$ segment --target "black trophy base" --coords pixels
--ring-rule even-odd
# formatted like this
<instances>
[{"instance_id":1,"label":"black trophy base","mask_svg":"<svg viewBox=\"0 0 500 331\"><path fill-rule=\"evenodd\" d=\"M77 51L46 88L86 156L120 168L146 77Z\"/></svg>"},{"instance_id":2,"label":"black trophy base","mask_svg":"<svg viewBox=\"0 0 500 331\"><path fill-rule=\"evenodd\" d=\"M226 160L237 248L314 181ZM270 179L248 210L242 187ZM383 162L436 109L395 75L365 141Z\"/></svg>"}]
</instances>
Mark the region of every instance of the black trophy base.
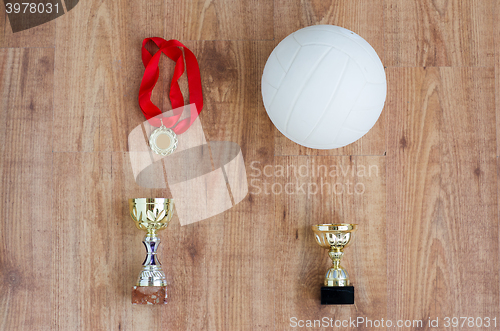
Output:
<instances>
[{"instance_id":1,"label":"black trophy base","mask_svg":"<svg viewBox=\"0 0 500 331\"><path fill-rule=\"evenodd\" d=\"M322 286L321 289L321 305L335 305L354 304L354 286L344 286L330 287Z\"/></svg>"}]
</instances>

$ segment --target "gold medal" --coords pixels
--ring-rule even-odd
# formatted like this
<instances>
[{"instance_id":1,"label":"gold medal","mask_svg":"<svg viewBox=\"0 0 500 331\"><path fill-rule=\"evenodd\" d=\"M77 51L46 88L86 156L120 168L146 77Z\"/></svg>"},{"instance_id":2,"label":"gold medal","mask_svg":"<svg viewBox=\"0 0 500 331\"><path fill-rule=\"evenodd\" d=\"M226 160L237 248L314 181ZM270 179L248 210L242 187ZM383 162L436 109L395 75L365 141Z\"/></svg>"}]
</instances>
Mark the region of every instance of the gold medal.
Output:
<instances>
[{"instance_id":1,"label":"gold medal","mask_svg":"<svg viewBox=\"0 0 500 331\"><path fill-rule=\"evenodd\" d=\"M178 145L178 141L176 133L171 129L164 126L161 119L161 126L157 129L153 131L149 138L149 144L152 151L159 155L165 156L170 154L174 152Z\"/></svg>"}]
</instances>

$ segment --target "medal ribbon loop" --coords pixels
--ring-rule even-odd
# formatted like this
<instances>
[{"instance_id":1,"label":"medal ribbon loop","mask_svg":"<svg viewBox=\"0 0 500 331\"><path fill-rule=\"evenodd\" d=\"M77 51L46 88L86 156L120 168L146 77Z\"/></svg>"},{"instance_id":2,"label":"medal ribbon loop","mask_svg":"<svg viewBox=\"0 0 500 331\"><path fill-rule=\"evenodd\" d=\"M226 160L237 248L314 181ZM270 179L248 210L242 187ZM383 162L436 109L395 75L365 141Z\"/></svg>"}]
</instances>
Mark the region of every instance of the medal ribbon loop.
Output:
<instances>
[{"instance_id":1,"label":"medal ribbon loop","mask_svg":"<svg viewBox=\"0 0 500 331\"><path fill-rule=\"evenodd\" d=\"M151 95L159 77L159 61L162 53L164 54L176 63L170 89L169 95L174 114L173 116L162 119L164 126L171 128L177 134L181 134L189 128L203 109L203 96L199 66L195 56L189 49L177 40L166 40L158 37L144 38L142 45L142 59L145 69L141 83L139 93L139 104L141 109L149 123L154 126L161 127L160 119L155 117L163 113L151 100ZM184 72L184 61L185 59L189 91L190 117L178 122L184 109L184 99L178 83L178 81ZM157 45L159 49L153 56L146 50L145 46L150 40ZM182 50L179 48L184 48L184 57Z\"/></svg>"}]
</instances>

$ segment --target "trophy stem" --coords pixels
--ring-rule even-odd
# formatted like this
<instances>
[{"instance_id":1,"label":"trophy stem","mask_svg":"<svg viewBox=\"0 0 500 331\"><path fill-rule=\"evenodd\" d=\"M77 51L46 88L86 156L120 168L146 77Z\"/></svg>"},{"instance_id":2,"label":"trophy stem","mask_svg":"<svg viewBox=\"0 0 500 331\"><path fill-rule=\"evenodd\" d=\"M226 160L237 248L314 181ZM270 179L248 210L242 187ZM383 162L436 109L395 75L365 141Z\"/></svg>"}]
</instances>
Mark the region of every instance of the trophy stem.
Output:
<instances>
[{"instance_id":1,"label":"trophy stem","mask_svg":"<svg viewBox=\"0 0 500 331\"><path fill-rule=\"evenodd\" d=\"M161 264L158 259L157 254L158 247L160 243L160 238L156 236L156 232L152 228L143 239L143 243L146 249L146 257L143 263L143 267L139 275L136 285L139 286L167 286L165 274L162 269Z\"/></svg>"},{"instance_id":2,"label":"trophy stem","mask_svg":"<svg viewBox=\"0 0 500 331\"><path fill-rule=\"evenodd\" d=\"M346 270L342 267L340 265L341 260L344 254L341 248L335 247L331 247L328 254L332 261L332 266L327 272L325 278L324 285L327 286L332 287L345 286L349 286L350 283L348 274Z\"/></svg>"},{"instance_id":3,"label":"trophy stem","mask_svg":"<svg viewBox=\"0 0 500 331\"><path fill-rule=\"evenodd\" d=\"M337 268L336 269L340 268L340 262L344 254L342 250L341 249L332 247L329 252L328 254L332 261L333 268Z\"/></svg>"}]
</instances>

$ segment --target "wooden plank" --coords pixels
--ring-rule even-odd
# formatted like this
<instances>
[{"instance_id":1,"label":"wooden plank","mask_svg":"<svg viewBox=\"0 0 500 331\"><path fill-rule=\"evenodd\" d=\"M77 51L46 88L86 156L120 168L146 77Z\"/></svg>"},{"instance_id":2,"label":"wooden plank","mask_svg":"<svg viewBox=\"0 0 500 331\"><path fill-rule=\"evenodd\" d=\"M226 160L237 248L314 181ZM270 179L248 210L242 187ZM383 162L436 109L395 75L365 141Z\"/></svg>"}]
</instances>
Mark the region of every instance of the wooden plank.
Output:
<instances>
[{"instance_id":1,"label":"wooden plank","mask_svg":"<svg viewBox=\"0 0 500 331\"><path fill-rule=\"evenodd\" d=\"M267 197L250 195L237 205L221 214L195 224L184 226L181 230L186 233L180 251L191 253L188 261L203 263L194 270L204 269L195 273L196 280L185 282L184 291L197 291L207 294L185 298L187 306L201 304L198 320L191 318L192 310L184 312L188 329L202 328L226 330L245 329L267 329L272 327L273 319L273 286L272 280L274 258L272 228L274 201ZM272 128L262 108L258 80L265 62L265 55L272 46L272 42L226 41L205 41L201 42L190 42L186 45L191 48L198 58L200 64L204 93L205 107L200 116L207 141L230 141L240 144L247 168L247 178L250 171L248 167L251 162L258 162L266 164L273 162L274 141L266 135ZM169 326L169 318L165 318L164 327Z\"/></svg>"},{"instance_id":2,"label":"wooden plank","mask_svg":"<svg viewBox=\"0 0 500 331\"><path fill-rule=\"evenodd\" d=\"M422 320L458 316L495 316L498 312L498 233L496 200L495 137L493 122L493 69L449 68L436 69L414 68L388 69L391 89L387 107L388 115L395 121L388 133L387 202L387 228L393 235L388 237L388 278L393 286L388 288L388 318L408 318Z\"/></svg>"},{"instance_id":3,"label":"wooden plank","mask_svg":"<svg viewBox=\"0 0 500 331\"><path fill-rule=\"evenodd\" d=\"M385 158L361 156L352 157L330 156L306 157L291 156L287 157L276 157L275 166L262 172L260 186L263 195L275 196L276 202L274 233L276 245L275 276L275 304L276 316L275 329L280 330L292 328L303 323L306 327L308 320L321 320L326 317L342 321L360 317L378 320L387 316L386 259L385 192ZM321 306L320 301L320 291L326 271L331 263L326 250L320 247L315 241L311 226L319 223L355 223L359 226L351 246L346 249L342 264L348 271L355 289L355 306ZM358 328L349 326L344 330L353 330ZM336 327L329 323L327 328Z\"/></svg>"},{"instance_id":4,"label":"wooden plank","mask_svg":"<svg viewBox=\"0 0 500 331\"><path fill-rule=\"evenodd\" d=\"M483 1L468 0L464 1L455 0L449 1L433 1L429 0L421 1L387 0L386 4L385 17L385 66L492 66L494 61L494 52L493 27L496 20L493 9L494 1L489 0Z\"/></svg>"},{"instance_id":5,"label":"wooden plank","mask_svg":"<svg viewBox=\"0 0 500 331\"><path fill-rule=\"evenodd\" d=\"M274 9L275 13L274 23L276 44L290 34L301 28L312 25L325 24L330 24L340 26L355 32L364 38L375 50L382 60L384 57L384 41L383 26L384 4L384 0L371 0L368 6L365 0L341 0L328 2L315 0L308 0L304 1L296 0L276 0Z\"/></svg>"},{"instance_id":6,"label":"wooden plank","mask_svg":"<svg viewBox=\"0 0 500 331\"><path fill-rule=\"evenodd\" d=\"M56 40L55 81L54 118L54 135L59 138L54 141L54 151L62 152L69 151L99 151L99 115L104 106L103 90L105 82L103 72L111 63L105 66L100 62L103 52L102 47L108 47L105 43L105 38L109 36L100 29L99 23L101 19L107 20L95 14L97 10L95 1L88 1L79 3L79 10L59 18L56 22L57 30L61 32ZM82 21L89 22L81 25Z\"/></svg>"},{"instance_id":7,"label":"wooden plank","mask_svg":"<svg viewBox=\"0 0 500 331\"><path fill-rule=\"evenodd\" d=\"M274 315L274 303L272 297L275 287L271 280L273 276L273 266L275 262L275 243L272 231L274 219L273 211L274 199L266 196L257 196L250 193L243 201L223 214L223 219L215 223L222 231L218 231L216 226L212 233L223 245L222 249L212 247L213 256L222 262L218 268L212 271L211 285L223 291L213 291L207 305L214 305L217 309L211 312L208 329L271 329ZM260 75L264 66L267 52L272 48L272 42L238 42L226 48L223 42L216 45L220 60L216 61L214 55L206 54L216 66L206 66L212 67L210 76L216 81L226 81L221 85L212 83L209 94L215 107L212 118L208 123L218 123L214 128L215 132L208 130L207 134L210 140L222 140L236 142L241 147L247 169L247 181L249 178L250 164L256 161L265 164L272 164L274 160L273 153L274 141L268 134L271 130L271 125L265 115L259 88ZM218 69L225 59L230 61L226 75ZM225 120L235 129L223 131L222 126ZM225 93L224 88L229 91L237 88L238 93ZM229 76L231 80L219 79L220 75ZM234 88L229 88L232 81Z\"/></svg>"},{"instance_id":8,"label":"wooden plank","mask_svg":"<svg viewBox=\"0 0 500 331\"><path fill-rule=\"evenodd\" d=\"M499 258L498 235L497 186L495 117L494 80L494 68L462 69L440 68L443 117L440 148L441 158L440 200L442 211L441 216L437 221L437 243L438 248L436 301L438 312L444 317L451 312L464 316L497 316L500 311L498 265Z\"/></svg>"},{"instance_id":9,"label":"wooden plank","mask_svg":"<svg viewBox=\"0 0 500 331\"><path fill-rule=\"evenodd\" d=\"M496 126L497 136L497 156L500 156L500 95L500 49L499 51L500 43L500 24L499 20L495 20L495 29L494 33L495 45L495 83L496 91L495 89L496 110L497 128ZM495 6L494 11L496 15L500 14L500 3L495 1Z\"/></svg>"},{"instance_id":10,"label":"wooden plank","mask_svg":"<svg viewBox=\"0 0 500 331\"><path fill-rule=\"evenodd\" d=\"M331 24L341 26L353 31L361 36L374 47L380 58L384 58L383 20L384 0L371 1L368 7L365 1L359 0L352 1L344 0L330 2L309 0L305 1L293 0L276 0L275 5L275 45L285 37L299 29L307 26L319 24ZM384 111L376 124L366 135L359 140L343 148L328 150L317 150L304 147L292 142L275 129L276 155L382 155L386 152L385 139L385 113Z\"/></svg>"},{"instance_id":11,"label":"wooden plank","mask_svg":"<svg viewBox=\"0 0 500 331\"><path fill-rule=\"evenodd\" d=\"M120 301L116 292L116 288L123 276L115 268L114 250L118 248L112 235L115 224L109 222L110 211L107 207L110 197L110 155L106 154L100 157L97 153L54 153L54 171L59 175L54 179L55 201L55 220L57 224L54 256L56 261L68 261L67 264L56 264L53 271L59 284L54 304L56 319L55 323L59 328L73 330L77 329L106 328L117 324L113 319L111 311Z\"/></svg>"},{"instance_id":12,"label":"wooden plank","mask_svg":"<svg viewBox=\"0 0 500 331\"><path fill-rule=\"evenodd\" d=\"M163 38L165 9L166 3L156 0L145 3L125 1L106 3L109 12L110 22L120 22L119 26L111 25L115 28L107 35L101 50L103 63L112 63L105 73L104 102L105 107L100 111L99 120L100 137L99 142L99 150L108 151L128 151L127 138L130 131L146 120L138 104L138 93L144 70L141 54L142 39L157 36ZM165 111L171 109L163 104L164 97L168 94L173 67L173 62L162 55L160 66L161 77L153 91L152 100L159 108ZM152 48L149 43L147 48L153 52L157 50L156 46ZM140 24L130 24L130 22L140 22Z\"/></svg>"},{"instance_id":13,"label":"wooden plank","mask_svg":"<svg viewBox=\"0 0 500 331\"><path fill-rule=\"evenodd\" d=\"M438 91L440 82L439 71L433 68L403 68L387 70L389 91L386 109L393 123L388 131L387 180L387 225L388 235L387 239L388 255L388 319L426 319L435 312L436 271L436 247L433 243L436 237L436 220L439 208L440 152L440 126L442 114Z\"/></svg>"},{"instance_id":14,"label":"wooden plank","mask_svg":"<svg viewBox=\"0 0 500 331\"><path fill-rule=\"evenodd\" d=\"M378 120L372 129L365 135L354 143L341 148L326 150L312 149L297 144L287 138L274 127L274 138L276 142L275 154L278 156L297 156L302 155L306 156L349 155L378 155L380 156L385 155L386 151L385 140L385 132L387 112L384 109Z\"/></svg>"},{"instance_id":15,"label":"wooden plank","mask_svg":"<svg viewBox=\"0 0 500 331\"><path fill-rule=\"evenodd\" d=\"M181 0L172 0L167 3L165 23L165 38L169 39L190 40L272 40L274 35L272 23L273 21L273 2L265 0L245 0L241 1L227 0L217 0L206 2L194 0L183 1Z\"/></svg>"},{"instance_id":16,"label":"wooden plank","mask_svg":"<svg viewBox=\"0 0 500 331\"><path fill-rule=\"evenodd\" d=\"M0 153L0 211L2 218L0 225L1 242L0 247L0 303L0 329L8 330L25 329L50 329L53 325L53 316L52 303L54 299L54 288L58 286L52 268L56 261L53 257L56 225L53 221L52 156L51 152L52 138L53 84L54 49L0 49L0 56L0 123Z\"/></svg>"},{"instance_id":17,"label":"wooden plank","mask_svg":"<svg viewBox=\"0 0 500 331\"><path fill-rule=\"evenodd\" d=\"M138 91L143 72L140 53L142 38L163 34L163 1L153 1L144 6L138 3L122 2L113 2L102 4L96 1L86 1L78 4L73 13L57 19L57 29L65 32L56 40L56 88L58 92L55 97L55 133L59 138L55 143L54 150L59 151L127 151L127 134L144 120L137 101ZM130 27L130 22L147 22L147 24L136 24ZM134 31L133 38L128 35L129 28ZM88 23L80 24L81 20Z\"/></svg>"}]
</instances>

